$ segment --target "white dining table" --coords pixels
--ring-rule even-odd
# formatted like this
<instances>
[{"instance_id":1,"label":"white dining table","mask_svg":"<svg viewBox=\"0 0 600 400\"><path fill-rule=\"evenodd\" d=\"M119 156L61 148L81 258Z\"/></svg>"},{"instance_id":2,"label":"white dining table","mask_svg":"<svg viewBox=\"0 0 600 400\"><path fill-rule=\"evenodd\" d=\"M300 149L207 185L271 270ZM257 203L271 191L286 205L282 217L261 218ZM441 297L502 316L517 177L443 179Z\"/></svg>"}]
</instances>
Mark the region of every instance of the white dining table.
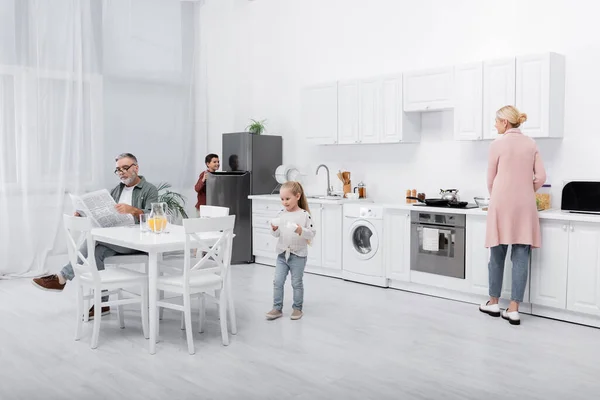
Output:
<instances>
[{"instance_id":1,"label":"white dining table","mask_svg":"<svg viewBox=\"0 0 600 400\"><path fill-rule=\"evenodd\" d=\"M158 321L157 304L157 291L158 263L159 255L165 252L184 250L186 236L183 226L175 225L169 225L167 231L160 234L156 234L151 232L141 232L139 225L131 226L103 228L96 228L91 230L92 238L97 242L101 242L120 246L148 253L149 316L149 350L150 354L155 354L157 338L156 334ZM213 233L205 233L196 235L201 239L209 246L213 245L220 237L219 232Z\"/></svg>"}]
</instances>

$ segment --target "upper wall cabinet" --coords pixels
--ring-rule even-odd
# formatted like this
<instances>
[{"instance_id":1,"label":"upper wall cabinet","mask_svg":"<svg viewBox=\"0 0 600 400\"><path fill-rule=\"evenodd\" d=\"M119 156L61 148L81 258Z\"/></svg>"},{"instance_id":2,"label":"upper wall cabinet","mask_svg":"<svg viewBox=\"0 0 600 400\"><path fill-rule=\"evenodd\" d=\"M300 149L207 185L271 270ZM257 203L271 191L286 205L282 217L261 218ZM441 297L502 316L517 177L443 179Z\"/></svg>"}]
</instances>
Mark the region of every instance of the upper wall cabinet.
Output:
<instances>
[{"instance_id":1,"label":"upper wall cabinet","mask_svg":"<svg viewBox=\"0 0 600 400\"><path fill-rule=\"evenodd\" d=\"M528 115L528 120L520 127L524 134L536 138L559 138L563 136L564 126L565 70L565 58L557 53L547 53L539 55L531 55L483 62L483 130L481 136L473 134L464 124L476 118L467 110L476 110L468 96L477 96L473 89L472 83L475 79L475 72L468 67L456 67L457 83L455 88L457 99L455 114L455 137L462 140L495 139L498 135L494 125L497 110L507 105L513 105Z\"/></svg>"},{"instance_id":2,"label":"upper wall cabinet","mask_svg":"<svg viewBox=\"0 0 600 400\"><path fill-rule=\"evenodd\" d=\"M421 119L419 114L411 113L404 113L402 105L402 88L403 84L401 75L394 75L358 80L338 81L337 118L337 144L355 144L417 142L420 140Z\"/></svg>"},{"instance_id":3,"label":"upper wall cabinet","mask_svg":"<svg viewBox=\"0 0 600 400\"><path fill-rule=\"evenodd\" d=\"M359 85L359 134L358 143L380 143L382 123L382 82L380 78L363 79Z\"/></svg>"},{"instance_id":4,"label":"upper wall cabinet","mask_svg":"<svg viewBox=\"0 0 600 400\"><path fill-rule=\"evenodd\" d=\"M356 80L351 81L342 81L338 82L338 108L337 112L338 140L338 144L351 144L358 143L359 139L359 98L360 82Z\"/></svg>"},{"instance_id":5,"label":"upper wall cabinet","mask_svg":"<svg viewBox=\"0 0 600 400\"><path fill-rule=\"evenodd\" d=\"M452 108L454 104L454 87L453 82L454 68L446 68L432 69L406 73L404 75L404 92L403 103L404 111L411 112L418 112L442 110Z\"/></svg>"},{"instance_id":6,"label":"upper wall cabinet","mask_svg":"<svg viewBox=\"0 0 600 400\"><path fill-rule=\"evenodd\" d=\"M564 126L565 71L565 57L555 53L545 53L545 54L516 57L516 108L528 115L528 119L522 128L523 133L529 136L539 138L558 138L563 136Z\"/></svg>"},{"instance_id":7,"label":"upper wall cabinet","mask_svg":"<svg viewBox=\"0 0 600 400\"><path fill-rule=\"evenodd\" d=\"M455 86L454 129L455 139L460 140L478 140L482 138L482 133L483 125L482 121L483 111L483 64L480 62L471 64L462 65L455 68L454 77Z\"/></svg>"},{"instance_id":8,"label":"upper wall cabinet","mask_svg":"<svg viewBox=\"0 0 600 400\"><path fill-rule=\"evenodd\" d=\"M416 113L406 113L403 109L403 82L402 75L396 75L394 76L388 76L382 79L381 89L382 115L382 123L380 143L417 142L420 141L421 121L420 115Z\"/></svg>"},{"instance_id":9,"label":"upper wall cabinet","mask_svg":"<svg viewBox=\"0 0 600 400\"><path fill-rule=\"evenodd\" d=\"M301 102L302 112L302 121L303 131L307 140L317 144L336 144L338 140L338 86L336 82L326 84L310 86L303 89Z\"/></svg>"},{"instance_id":10,"label":"upper wall cabinet","mask_svg":"<svg viewBox=\"0 0 600 400\"><path fill-rule=\"evenodd\" d=\"M483 77L483 139L495 139L498 135L495 126L495 117L497 110L504 106L515 104L516 77L515 58L510 58L488 61L484 62Z\"/></svg>"},{"instance_id":11,"label":"upper wall cabinet","mask_svg":"<svg viewBox=\"0 0 600 400\"><path fill-rule=\"evenodd\" d=\"M307 87L302 92L302 116L303 130L308 140L317 144L346 144L420 142L421 120L420 112L454 109L454 135L456 140L491 140L498 137L494 124L497 110L506 105L514 105L528 115L528 120L521 128L524 134L537 138L559 138L563 136L564 126L565 79L565 57L555 53L546 53L467 64L449 68L432 69L389 76L344 81Z\"/></svg>"}]
</instances>

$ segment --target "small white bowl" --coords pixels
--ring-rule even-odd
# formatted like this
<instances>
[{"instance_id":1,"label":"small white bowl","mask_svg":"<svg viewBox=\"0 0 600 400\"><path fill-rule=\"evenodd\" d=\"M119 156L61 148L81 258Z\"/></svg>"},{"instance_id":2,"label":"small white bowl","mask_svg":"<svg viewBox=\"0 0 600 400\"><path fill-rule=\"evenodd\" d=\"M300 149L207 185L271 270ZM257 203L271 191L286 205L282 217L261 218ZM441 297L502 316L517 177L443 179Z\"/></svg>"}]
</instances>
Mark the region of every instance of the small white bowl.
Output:
<instances>
[{"instance_id":1,"label":"small white bowl","mask_svg":"<svg viewBox=\"0 0 600 400\"><path fill-rule=\"evenodd\" d=\"M351 192L345 194L346 198L350 200L357 200L359 197L358 193L349 193Z\"/></svg>"},{"instance_id":2,"label":"small white bowl","mask_svg":"<svg viewBox=\"0 0 600 400\"><path fill-rule=\"evenodd\" d=\"M488 197L474 197L474 199L479 208L485 211L487 211L489 206L490 198Z\"/></svg>"}]
</instances>

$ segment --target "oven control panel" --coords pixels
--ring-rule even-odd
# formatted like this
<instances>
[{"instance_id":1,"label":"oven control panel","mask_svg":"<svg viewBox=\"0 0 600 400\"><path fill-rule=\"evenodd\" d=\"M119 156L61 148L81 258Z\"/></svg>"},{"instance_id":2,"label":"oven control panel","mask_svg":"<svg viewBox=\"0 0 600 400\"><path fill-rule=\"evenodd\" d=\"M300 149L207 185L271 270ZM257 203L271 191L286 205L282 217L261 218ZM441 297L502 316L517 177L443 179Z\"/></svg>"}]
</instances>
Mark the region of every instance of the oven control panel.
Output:
<instances>
[{"instance_id":1,"label":"oven control panel","mask_svg":"<svg viewBox=\"0 0 600 400\"><path fill-rule=\"evenodd\" d=\"M461 214L453 214L437 213L427 212L411 211L411 219L413 223L422 223L427 224L449 226L464 227L466 223L466 216Z\"/></svg>"}]
</instances>

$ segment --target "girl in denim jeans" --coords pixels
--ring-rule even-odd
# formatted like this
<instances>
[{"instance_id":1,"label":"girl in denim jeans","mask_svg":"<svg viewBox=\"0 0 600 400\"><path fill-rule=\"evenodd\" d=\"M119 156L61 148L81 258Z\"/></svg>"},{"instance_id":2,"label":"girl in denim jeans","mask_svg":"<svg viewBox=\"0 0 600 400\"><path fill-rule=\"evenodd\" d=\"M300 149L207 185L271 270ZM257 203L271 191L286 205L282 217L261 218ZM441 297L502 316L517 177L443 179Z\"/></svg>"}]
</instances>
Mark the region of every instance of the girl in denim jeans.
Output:
<instances>
[{"instance_id":1,"label":"girl in denim jeans","mask_svg":"<svg viewBox=\"0 0 600 400\"><path fill-rule=\"evenodd\" d=\"M307 246L314 237L315 232L304 190L299 182L290 181L283 184L280 190L281 201L284 208L277 217L271 221L272 235L279 238L276 248L277 256L274 281L274 296L273 309L265 315L268 320L273 320L282 316L284 292L284 284L289 271L291 276L293 291L293 311L291 315L291 320L299 320L303 315L302 309L304 292L303 283L303 275L307 257Z\"/></svg>"}]
</instances>

